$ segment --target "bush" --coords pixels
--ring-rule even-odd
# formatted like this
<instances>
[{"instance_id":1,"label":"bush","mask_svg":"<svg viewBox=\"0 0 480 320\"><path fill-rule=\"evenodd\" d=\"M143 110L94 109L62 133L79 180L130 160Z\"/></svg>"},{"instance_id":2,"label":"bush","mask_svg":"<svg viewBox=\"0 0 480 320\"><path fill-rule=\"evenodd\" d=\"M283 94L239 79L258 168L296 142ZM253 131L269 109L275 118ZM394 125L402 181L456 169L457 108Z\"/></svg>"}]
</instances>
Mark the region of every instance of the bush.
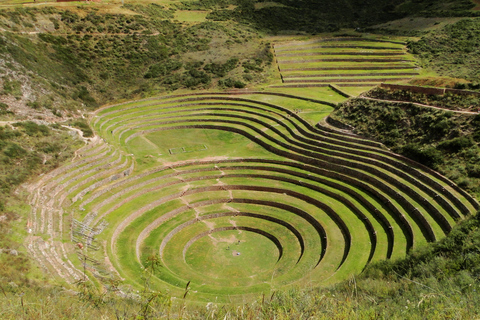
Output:
<instances>
[{"instance_id":1,"label":"bush","mask_svg":"<svg viewBox=\"0 0 480 320\"><path fill-rule=\"evenodd\" d=\"M247 72L254 71L259 72L263 72L263 67L261 66L262 62L260 59L260 63L258 60L254 62L256 63L249 62L251 61L246 61L242 63L243 69L244 67L244 72L249 73Z\"/></svg>"},{"instance_id":2,"label":"bush","mask_svg":"<svg viewBox=\"0 0 480 320\"><path fill-rule=\"evenodd\" d=\"M38 151L45 153L56 153L60 152L63 146L57 141L42 141L38 143L35 146Z\"/></svg>"},{"instance_id":3,"label":"bush","mask_svg":"<svg viewBox=\"0 0 480 320\"><path fill-rule=\"evenodd\" d=\"M223 77L227 75L227 73L231 71L236 68L237 65L239 60L238 58L230 58L226 63L222 64L221 64L212 63L205 65L204 70L217 76L218 77Z\"/></svg>"},{"instance_id":4,"label":"bush","mask_svg":"<svg viewBox=\"0 0 480 320\"><path fill-rule=\"evenodd\" d=\"M148 79L149 78L156 78L161 76L165 76L176 70L180 69L183 65L182 62L170 59L163 62L155 64L150 66L147 72L144 76L144 78Z\"/></svg>"},{"instance_id":5,"label":"bush","mask_svg":"<svg viewBox=\"0 0 480 320\"><path fill-rule=\"evenodd\" d=\"M23 127L25 131L26 134L30 136L47 136L50 134L50 130L47 126L43 125L39 125L35 123L30 121L28 121L24 122L14 123L13 125L17 127Z\"/></svg>"},{"instance_id":6,"label":"bush","mask_svg":"<svg viewBox=\"0 0 480 320\"><path fill-rule=\"evenodd\" d=\"M211 77L203 71L201 71L194 69L190 69L192 70L187 71L184 75L182 83L188 88L190 88L203 84L205 85L210 83L211 79Z\"/></svg>"},{"instance_id":7,"label":"bush","mask_svg":"<svg viewBox=\"0 0 480 320\"><path fill-rule=\"evenodd\" d=\"M13 112L8 110L8 105L4 103L0 102L0 115L13 114Z\"/></svg>"},{"instance_id":8,"label":"bush","mask_svg":"<svg viewBox=\"0 0 480 320\"><path fill-rule=\"evenodd\" d=\"M442 156L441 152L436 149L435 147L431 146L421 146L417 144L413 143L409 143L401 149L401 153L406 156L427 166L435 169L438 165L442 163Z\"/></svg>"},{"instance_id":9,"label":"bush","mask_svg":"<svg viewBox=\"0 0 480 320\"><path fill-rule=\"evenodd\" d=\"M15 143L9 143L3 152L4 152L4 154L11 158L20 158L26 155L27 153L27 151Z\"/></svg>"},{"instance_id":10,"label":"bush","mask_svg":"<svg viewBox=\"0 0 480 320\"><path fill-rule=\"evenodd\" d=\"M231 88L243 88L247 85L246 84L239 80L235 80L231 78L226 78L228 79L220 80L218 82L219 86L221 86Z\"/></svg>"},{"instance_id":11,"label":"bush","mask_svg":"<svg viewBox=\"0 0 480 320\"><path fill-rule=\"evenodd\" d=\"M79 99L83 101L87 107L89 107L93 108L98 107L98 104L96 100L91 96L89 91L88 90L85 86L80 86L80 88L78 90L73 96L74 99Z\"/></svg>"},{"instance_id":12,"label":"bush","mask_svg":"<svg viewBox=\"0 0 480 320\"><path fill-rule=\"evenodd\" d=\"M473 140L471 138L463 136L464 137L460 137L445 141L442 142L438 144L438 148L445 150L449 152L456 153L466 148L472 147L474 144Z\"/></svg>"},{"instance_id":13,"label":"bush","mask_svg":"<svg viewBox=\"0 0 480 320\"><path fill-rule=\"evenodd\" d=\"M22 95L21 87L21 83L19 81L4 79L3 90L3 94L9 94L17 97Z\"/></svg>"},{"instance_id":14,"label":"bush","mask_svg":"<svg viewBox=\"0 0 480 320\"><path fill-rule=\"evenodd\" d=\"M84 138L85 137L91 137L93 136L93 132L92 130L86 121L82 119L77 119L79 120L74 121L71 125L80 129L81 130L82 130Z\"/></svg>"},{"instance_id":15,"label":"bush","mask_svg":"<svg viewBox=\"0 0 480 320\"><path fill-rule=\"evenodd\" d=\"M480 178L480 165L474 164L469 164L466 169L469 177Z\"/></svg>"}]
</instances>

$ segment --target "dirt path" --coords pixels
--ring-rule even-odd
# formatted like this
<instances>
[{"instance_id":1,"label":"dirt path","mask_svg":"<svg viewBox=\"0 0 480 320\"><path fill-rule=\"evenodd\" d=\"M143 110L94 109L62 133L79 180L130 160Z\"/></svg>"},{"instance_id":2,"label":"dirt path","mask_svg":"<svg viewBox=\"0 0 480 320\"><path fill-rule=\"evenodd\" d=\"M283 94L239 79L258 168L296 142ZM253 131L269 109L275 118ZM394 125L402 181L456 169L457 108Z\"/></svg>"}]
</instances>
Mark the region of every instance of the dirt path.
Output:
<instances>
[{"instance_id":1,"label":"dirt path","mask_svg":"<svg viewBox=\"0 0 480 320\"><path fill-rule=\"evenodd\" d=\"M4 126L14 124L12 123L27 122L33 122L39 124L50 124L55 122L51 122L42 120L34 120L28 119L26 120L14 120L4 121L0 121L0 126Z\"/></svg>"},{"instance_id":2,"label":"dirt path","mask_svg":"<svg viewBox=\"0 0 480 320\"><path fill-rule=\"evenodd\" d=\"M156 151L158 155L161 155L160 149L159 149L158 145L157 145L143 135L141 135L141 138L151 146Z\"/></svg>"},{"instance_id":3,"label":"dirt path","mask_svg":"<svg viewBox=\"0 0 480 320\"><path fill-rule=\"evenodd\" d=\"M97 140L99 137L95 135L92 137L88 138L84 137L83 132L83 131L77 128L72 127L65 125L60 125L63 127L70 130L77 132L77 133L82 140L87 144L89 142ZM75 159L74 157L73 161Z\"/></svg>"},{"instance_id":4,"label":"dirt path","mask_svg":"<svg viewBox=\"0 0 480 320\"><path fill-rule=\"evenodd\" d=\"M449 111L457 113L475 115L479 114L479 112L455 110L444 108L428 105L412 102L403 101L391 100L387 100L374 98L366 97L359 96L358 99L370 100L384 102L396 103L405 104L411 104L416 105L422 107L430 108L445 111Z\"/></svg>"},{"instance_id":5,"label":"dirt path","mask_svg":"<svg viewBox=\"0 0 480 320\"><path fill-rule=\"evenodd\" d=\"M51 32L47 30L41 31L13 31L2 28L0 28L0 32L7 32L15 34L19 34L30 35L45 33L51 33ZM90 33L87 32L82 34L87 34L93 36L132 36L135 34L133 33ZM73 32L59 32L55 34L58 35L67 36L72 35L77 35L77 33ZM145 36L156 36L160 34L160 32L157 32L159 31L144 35ZM6 5L0 5L0 7L1 7Z\"/></svg>"}]
</instances>

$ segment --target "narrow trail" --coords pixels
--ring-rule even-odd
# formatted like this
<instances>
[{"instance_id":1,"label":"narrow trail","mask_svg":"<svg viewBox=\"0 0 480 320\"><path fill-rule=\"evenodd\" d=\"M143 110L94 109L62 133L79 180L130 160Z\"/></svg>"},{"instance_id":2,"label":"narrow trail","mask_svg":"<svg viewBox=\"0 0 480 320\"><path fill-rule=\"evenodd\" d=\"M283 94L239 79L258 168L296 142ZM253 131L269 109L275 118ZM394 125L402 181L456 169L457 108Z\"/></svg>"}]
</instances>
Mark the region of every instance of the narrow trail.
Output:
<instances>
[{"instance_id":1,"label":"narrow trail","mask_svg":"<svg viewBox=\"0 0 480 320\"><path fill-rule=\"evenodd\" d=\"M417 106L435 109L444 111L448 111L457 113L475 115L479 114L479 112L455 110L444 108L413 102L400 101L396 100L390 100L380 99L362 96L358 96L357 98L359 99L370 100L376 101L393 103L408 104L412 104Z\"/></svg>"},{"instance_id":2,"label":"narrow trail","mask_svg":"<svg viewBox=\"0 0 480 320\"><path fill-rule=\"evenodd\" d=\"M10 125L10 126L15 123L24 122L33 122L39 124L50 124L55 122L46 121L42 120L38 121L29 119L25 120L16 120L0 121L0 126L5 126Z\"/></svg>"},{"instance_id":3,"label":"narrow trail","mask_svg":"<svg viewBox=\"0 0 480 320\"><path fill-rule=\"evenodd\" d=\"M8 30L4 28L0 28L0 32L7 32L15 34L32 35L38 34L51 33L51 32L47 30L38 31L16 31ZM132 36L135 34L133 33L114 33L96 32L98 33L93 32L91 33L85 32L84 35L87 34L93 36ZM58 32L53 34L57 35L66 36L73 35L77 35L77 33L73 32ZM157 31L149 34L142 34L142 36L156 36L160 34L161 33ZM1 5L0 5L1 8L3 6Z\"/></svg>"},{"instance_id":4,"label":"narrow trail","mask_svg":"<svg viewBox=\"0 0 480 320\"><path fill-rule=\"evenodd\" d=\"M158 146L159 145L157 145L150 140L144 136L141 137L141 138L156 151L158 155L161 155L161 151Z\"/></svg>"}]
</instances>

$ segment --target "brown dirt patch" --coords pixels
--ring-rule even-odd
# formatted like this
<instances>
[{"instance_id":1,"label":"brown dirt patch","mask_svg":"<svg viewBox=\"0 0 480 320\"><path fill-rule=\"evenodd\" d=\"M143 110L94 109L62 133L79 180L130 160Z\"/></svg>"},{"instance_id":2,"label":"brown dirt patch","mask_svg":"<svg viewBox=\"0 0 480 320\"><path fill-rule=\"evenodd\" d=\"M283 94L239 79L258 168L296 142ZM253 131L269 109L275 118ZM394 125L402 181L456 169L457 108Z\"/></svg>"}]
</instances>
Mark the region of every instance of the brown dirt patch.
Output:
<instances>
[{"instance_id":1,"label":"brown dirt patch","mask_svg":"<svg viewBox=\"0 0 480 320\"><path fill-rule=\"evenodd\" d=\"M232 256L239 256L241 253L235 250L232 251Z\"/></svg>"},{"instance_id":2,"label":"brown dirt patch","mask_svg":"<svg viewBox=\"0 0 480 320\"><path fill-rule=\"evenodd\" d=\"M473 8L473 10L478 11L480 11L480 0L473 0L473 1L476 5L477 6Z\"/></svg>"}]
</instances>

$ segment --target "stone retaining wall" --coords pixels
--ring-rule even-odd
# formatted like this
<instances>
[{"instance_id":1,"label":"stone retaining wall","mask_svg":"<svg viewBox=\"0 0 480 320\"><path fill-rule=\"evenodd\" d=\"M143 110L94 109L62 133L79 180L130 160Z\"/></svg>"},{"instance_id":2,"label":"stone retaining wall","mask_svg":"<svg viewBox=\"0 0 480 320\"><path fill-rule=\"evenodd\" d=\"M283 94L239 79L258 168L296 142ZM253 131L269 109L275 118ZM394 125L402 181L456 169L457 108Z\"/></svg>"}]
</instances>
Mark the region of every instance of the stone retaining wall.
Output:
<instances>
[{"instance_id":1,"label":"stone retaining wall","mask_svg":"<svg viewBox=\"0 0 480 320\"><path fill-rule=\"evenodd\" d=\"M446 88L438 88L426 87L407 85L401 85L389 84L381 83L380 87L389 89L394 90L402 90L429 95L443 95L447 93L458 95L471 95L480 97L480 92L466 90L462 90Z\"/></svg>"},{"instance_id":2,"label":"stone retaining wall","mask_svg":"<svg viewBox=\"0 0 480 320\"><path fill-rule=\"evenodd\" d=\"M284 79L295 78L312 78L317 77L321 78L334 77L360 77L367 76L371 77L380 76L414 76L419 74L417 73L400 72L398 73L361 73L355 74L349 73L327 74L324 73L320 74L301 74L283 75Z\"/></svg>"},{"instance_id":3,"label":"stone retaining wall","mask_svg":"<svg viewBox=\"0 0 480 320\"><path fill-rule=\"evenodd\" d=\"M357 83L361 83L376 82L381 83L387 81L401 81L410 80L410 78L345 78L339 77L341 78L323 79L284 79L284 83L340 83L351 83L349 82Z\"/></svg>"},{"instance_id":4,"label":"stone retaining wall","mask_svg":"<svg viewBox=\"0 0 480 320\"><path fill-rule=\"evenodd\" d=\"M291 60L279 60L279 63L288 64L297 63L301 63L324 62L384 62L388 63L401 62L411 62L408 60L403 59L385 58L386 59L378 58L326 58L324 59L313 59Z\"/></svg>"},{"instance_id":5,"label":"stone retaining wall","mask_svg":"<svg viewBox=\"0 0 480 320\"><path fill-rule=\"evenodd\" d=\"M356 170L349 168L355 168L373 173L377 177L379 177L402 190L429 212L446 232L450 231L451 227L440 212L413 189L408 187L391 176L376 168L379 167L395 172L399 176L405 179L419 188L424 190L429 188L424 185L403 172L394 167L390 167L381 162L367 158L360 158L354 155L347 153L336 153L329 150L331 149L323 149L317 150L309 145L301 145L297 143L281 133L278 129L255 118L250 118L237 115L236 118L240 118L247 121L257 123L268 128L290 143L284 143L264 134L255 127L250 126L244 122L240 122L227 120L220 120L223 122L247 126L265 136L266 138L287 149L289 148L299 153L307 155L313 158L316 158L330 165L334 163L341 166L345 166L353 175ZM201 122L210 121L207 119L197 119L196 121ZM332 155L326 155L312 152L312 151L321 152ZM376 167L369 167L363 163L369 163ZM342 157L349 160L344 160L340 158L333 158L330 156ZM293 146L296 144L304 148L302 149ZM295 136L294 131L289 133ZM171 123L169 120L165 123Z\"/></svg>"},{"instance_id":6,"label":"stone retaining wall","mask_svg":"<svg viewBox=\"0 0 480 320\"><path fill-rule=\"evenodd\" d=\"M367 66L363 67L322 67L300 68L288 68L282 69L283 72L302 71L315 71L336 70L386 70L411 69L415 69L418 67L412 66L384 66L370 67Z\"/></svg>"},{"instance_id":7,"label":"stone retaining wall","mask_svg":"<svg viewBox=\"0 0 480 320\"><path fill-rule=\"evenodd\" d=\"M317 160L311 156L315 157L316 153L311 155L307 152L304 153L307 157L280 150L243 130L229 126L211 125L198 125L192 125L178 126L166 128L159 128L151 129L135 133L131 137L149 132L155 132L163 130L176 128L180 129L189 128L193 128L216 129L230 131L241 134L274 153L307 164L312 164L316 166L326 168L330 170L336 171L344 176L344 174L356 177L351 182L352 184L361 188L359 185L363 187L371 185L373 185L381 190L397 201L412 217L420 227L426 238L430 241L435 241L435 236L431 228L431 227L420 212L406 199L394 190L381 182L375 178L346 167L338 167L337 165L323 161ZM388 198L383 197L388 203L391 202ZM358 181L367 181L368 183L358 183ZM372 188L366 188L367 191Z\"/></svg>"},{"instance_id":8,"label":"stone retaining wall","mask_svg":"<svg viewBox=\"0 0 480 320\"><path fill-rule=\"evenodd\" d=\"M395 56L406 55L406 53L402 52L302 52L298 53L291 53L277 54L277 57L294 57L299 56L297 57L308 56L324 55L339 56Z\"/></svg>"}]
</instances>

